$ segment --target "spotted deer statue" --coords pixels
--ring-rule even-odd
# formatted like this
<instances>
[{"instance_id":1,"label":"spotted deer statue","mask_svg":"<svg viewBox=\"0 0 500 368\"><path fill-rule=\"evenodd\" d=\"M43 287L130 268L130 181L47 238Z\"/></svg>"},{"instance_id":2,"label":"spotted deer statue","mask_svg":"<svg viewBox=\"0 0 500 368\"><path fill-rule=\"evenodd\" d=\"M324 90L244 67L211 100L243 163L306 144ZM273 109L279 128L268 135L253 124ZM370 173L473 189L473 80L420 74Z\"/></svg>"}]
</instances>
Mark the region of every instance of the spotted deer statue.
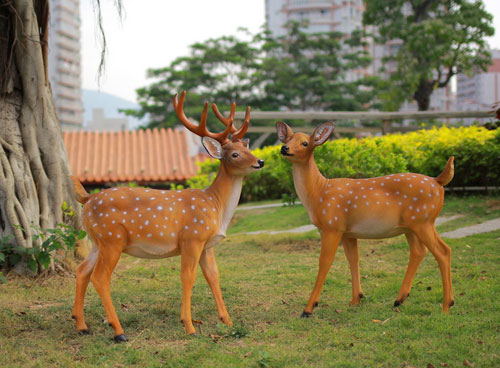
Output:
<instances>
[{"instance_id":1,"label":"spotted deer statue","mask_svg":"<svg viewBox=\"0 0 500 368\"><path fill-rule=\"evenodd\" d=\"M444 186L452 180L454 173L453 156L449 159L443 172L435 178L419 174L409 173L395 174L373 178L359 179L340 178L328 179L321 174L315 162L313 152L316 147L326 142L334 130L334 123L330 122L319 125L311 136L303 133L294 133L288 125L279 121L276 126L279 139L283 142L281 153L292 165L294 186L298 196L305 207L313 224L319 228L321 235L321 246L318 275L311 296L301 316L309 317L318 303L323 285L334 258L339 242L343 244L345 254L350 267L352 287L352 296L351 305L358 305L363 295L360 282L358 239L377 239L405 235L410 247L410 258L404 279L394 305L398 306L408 297L416 271L427 251L431 251L438 263L442 278L444 296L442 310L446 313L454 303L450 266L451 250L440 237L435 228L435 221L441 211L444 200Z\"/></svg>"},{"instance_id":2,"label":"spotted deer statue","mask_svg":"<svg viewBox=\"0 0 500 368\"><path fill-rule=\"evenodd\" d=\"M77 330L83 333L88 333L83 311L85 292L90 279L102 300L108 321L114 330L114 338L116 342L127 341L111 299L110 290L111 275L122 253L142 258L163 258L181 255L181 270L182 292L181 319L187 334L195 334L191 313L191 295L197 269L199 264L212 291L220 320L227 325L232 325L222 297L219 281L219 274L214 255L214 246L223 239L239 200L244 176L263 167L264 162L252 155L243 137L249 127L250 110L248 106L243 124L238 130L233 125L235 106L234 102L227 118L218 111L216 104L212 104L213 111L226 128L222 133L211 133L206 128L208 103L204 107L199 125L193 124L183 113L183 103L186 95L184 91L179 98L175 95L173 104L179 120L192 132L202 137L202 143L211 156L222 161L218 173L212 185L204 190L189 189L173 191L123 187L107 189L90 196L77 179L73 178L78 201L84 204L82 212L84 227L95 245L89 255L79 266L76 273L76 293L73 311Z\"/></svg>"}]
</instances>

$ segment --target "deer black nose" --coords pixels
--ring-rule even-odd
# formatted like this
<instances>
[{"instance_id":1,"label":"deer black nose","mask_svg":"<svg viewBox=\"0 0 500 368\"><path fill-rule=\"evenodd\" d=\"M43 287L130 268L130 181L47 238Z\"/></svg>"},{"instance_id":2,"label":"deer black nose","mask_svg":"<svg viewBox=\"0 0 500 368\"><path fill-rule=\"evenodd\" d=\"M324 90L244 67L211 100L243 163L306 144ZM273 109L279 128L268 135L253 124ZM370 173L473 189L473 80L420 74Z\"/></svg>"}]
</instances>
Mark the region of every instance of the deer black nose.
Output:
<instances>
[{"instance_id":1,"label":"deer black nose","mask_svg":"<svg viewBox=\"0 0 500 368\"><path fill-rule=\"evenodd\" d=\"M281 153L283 154L288 153L289 149L289 147L285 145L281 147Z\"/></svg>"},{"instance_id":2,"label":"deer black nose","mask_svg":"<svg viewBox=\"0 0 500 368\"><path fill-rule=\"evenodd\" d=\"M260 159L259 158L258 163L261 169L264 165L264 160Z\"/></svg>"}]
</instances>

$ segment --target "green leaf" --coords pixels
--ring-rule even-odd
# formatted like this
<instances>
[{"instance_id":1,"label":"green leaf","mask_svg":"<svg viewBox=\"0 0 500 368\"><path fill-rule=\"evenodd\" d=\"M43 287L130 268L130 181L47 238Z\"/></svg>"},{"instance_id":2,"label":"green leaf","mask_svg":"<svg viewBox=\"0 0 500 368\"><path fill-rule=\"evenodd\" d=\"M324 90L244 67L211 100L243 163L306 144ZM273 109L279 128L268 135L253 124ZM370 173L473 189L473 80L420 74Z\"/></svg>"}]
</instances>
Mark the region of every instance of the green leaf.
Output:
<instances>
[{"instance_id":1,"label":"green leaf","mask_svg":"<svg viewBox=\"0 0 500 368\"><path fill-rule=\"evenodd\" d=\"M50 255L48 252L42 251L37 255L37 259L44 269L47 269L50 264Z\"/></svg>"},{"instance_id":2,"label":"green leaf","mask_svg":"<svg viewBox=\"0 0 500 368\"><path fill-rule=\"evenodd\" d=\"M37 272L38 268L38 265L35 259L33 258L29 258L28 261L28 267L31 271L36 272Z\"/></svg>"},{"instance_id":3,"label":"green leaf","mask_svg":"<svg viewBox=\"0 0 500 368\"><path fill-rule=\"evenodd\" d=\"M5 254L4 253L0 253L0 262L4 262L5 260Z\"/></svg>"}]
</instances>

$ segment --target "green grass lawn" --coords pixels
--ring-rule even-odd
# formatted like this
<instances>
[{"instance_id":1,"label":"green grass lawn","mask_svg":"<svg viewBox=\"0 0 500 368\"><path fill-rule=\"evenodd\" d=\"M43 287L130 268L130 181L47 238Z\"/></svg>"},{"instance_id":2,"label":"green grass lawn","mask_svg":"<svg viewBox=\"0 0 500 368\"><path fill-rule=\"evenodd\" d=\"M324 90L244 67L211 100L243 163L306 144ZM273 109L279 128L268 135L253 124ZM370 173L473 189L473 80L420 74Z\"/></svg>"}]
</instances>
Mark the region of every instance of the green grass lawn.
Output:
<instances>
[{"instance_id":1,"label":"green grass lawn","mask_svg":"<svg viewBox=\"0 0 500 368\"><path fill-rule=\"evenodd\" d=\"M362 286L366 296L360 307L348 307L351 293L349 268L340 247L324 287L319 306L309 320L299 318L311 291L316 276L319 251L319 237L315 231L298 235L231 235L216 248L224 299L235 326L229 329L218 323L215 305L209 288L200 271L193 292L193 318L204 321L195 337L186 336L179 320L181 299L180 258L146 260L123 256L112 279L113 300L130 343L118 344L112 342L113 330L104 323L104 310L93 287L89 286L86 302L86 318L92 333L89 337L77 335L71 315L74 289L74 277L54 277L46 280L12 279L0 287L0 367L61 367L84 366L115 367L240 367L407 367L448 366L500 367L500 231L445 241L452 247L452 273L456 303L448 316L441 313L442 285L439 270L431 254L427 255L418 271L410 297L397 309L392 308L406 268L409 252L404 237L360 242ZM232 230L233 234L249 231L294 227L309 223L303 207L239 211ZM447 224L447 230L499 216L499 198L452 197L447 199L443 215L463 214L462 220Z\"/></svg>"}]
</instances>

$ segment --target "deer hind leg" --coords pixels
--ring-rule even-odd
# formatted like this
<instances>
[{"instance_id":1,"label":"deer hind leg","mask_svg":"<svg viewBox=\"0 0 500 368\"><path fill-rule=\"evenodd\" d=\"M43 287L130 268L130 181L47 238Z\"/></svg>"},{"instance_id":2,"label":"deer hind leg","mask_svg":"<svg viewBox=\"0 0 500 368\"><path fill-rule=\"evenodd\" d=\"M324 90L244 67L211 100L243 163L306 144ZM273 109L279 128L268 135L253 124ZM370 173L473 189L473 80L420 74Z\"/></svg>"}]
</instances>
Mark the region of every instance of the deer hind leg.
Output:
<instances>
[{"instance_id":1,"label":"deer hind leg","mask_svg":"<svg viewBox=\"0 0 500 368\"><path fill-rule=\"evenodd\" d=\"M203 244L194 244L193 242L183 245L181 249L181 271L182 293L181 316L181 321L184 326L186 334L195 334L196 332L193 325L191 310L191 301L192 289L196 276L197 269L203 249Z\"/></svg>"},{"instance_id":2,"label":"deer hind leg","mask_svg":"<svg viewBox=\"0 0 500 368\"><path fill-rule=\"evenodd\" d=\"M421 262L427 253L427 249L424 245L413 232L409 232L405 234L410 248L410 256L407 269L405 274L404 279L396 300L394 303L394 307L400 306L409 295L414 278L418 268Z\"/></svg>"},{"instance_id":3,"label":"deer hind leg","mask_svg":"<svg viewBox=\"0 0 500 368\"><path fill-rule=\"evenodd\" d=\"M220 287L219 277L219 273L214 254L214 248L211 248L204 251L203 252L200 259L200 265L206 280L210 287L215 301L219 318L223 323L229 326L232 326L232 322L225 306Z\"/></svg>"},{"instance_id":4,"label":"deer hind leg","mask_svg":"<svg viewBox=\"0 0 500 368\"><path fill-rule=\"evenodd\" d=\"M91 276L91 280L97 292L100 297L107 316L107 321L114 330L114 340L117 342L127 341L127 338L122 328L111 299L110 287L111 275L119 259L125 244L124 240L118 243L115 238L113 242L109 241L105 242L99 244L99 252L95 266ZM120 239L124 239L123 234Z\"/></svg>"},{"instance_id":5,"label":"deer hind leg","mask_svg":"<svg viewBox=\"0 0 500 368\"><path fill-rule=\"evenodd\" d=\"M98 256L98 249L95 245L88 256L78 267L76 273L76 288L74 305L72 313L72 317L76 320L76 329L83 334L88 334L88 328L85 322L84 315L84 300L87 287Z\"/></svg>"},{"instance_id":6,"label":"deer hind leg","mask_svg":"<svg viewBox=\"0 0 500 368\"><path fill-rule=\"evenodd\" d=\"M444 313L448 312L450 307L454 304L451 275L451 249L440 237L433 224L426 224L414 229L413 230L418 238L431 252L434 256L439 266L443 284L443 304L442 309Z\"/></svg>"},{"instance_id":7,"label":"deer hind leg","mask_svg":"<svg viewBox=\"0 0 500 368\"><path fill-rule=\"evenodd\" d=\"M351 275L352 293L352 299L350 303L351 306L356 306L360 304L360 300L363 296L360 282L359 259L359 254L358 243L356 238L348 238L344 236L341 241L343 245L345 255L349 264L350 268Z\"/></svg>"},{"instance_id":8,"label":"deer hind leg","mask_svg":"<svg viewBox=\"0 0 500 368\"><path fill-rule=\"evenodd\" d=\"M321 235L321 248L319 262L319 268L317 278L308 303L301 316L301 317L306 318L312 314L313 309L318 303L320 294L328 272L334 259L335 254L342 234L339 232L328 231L323 231Z\"/></svg>"}]
</instances>

